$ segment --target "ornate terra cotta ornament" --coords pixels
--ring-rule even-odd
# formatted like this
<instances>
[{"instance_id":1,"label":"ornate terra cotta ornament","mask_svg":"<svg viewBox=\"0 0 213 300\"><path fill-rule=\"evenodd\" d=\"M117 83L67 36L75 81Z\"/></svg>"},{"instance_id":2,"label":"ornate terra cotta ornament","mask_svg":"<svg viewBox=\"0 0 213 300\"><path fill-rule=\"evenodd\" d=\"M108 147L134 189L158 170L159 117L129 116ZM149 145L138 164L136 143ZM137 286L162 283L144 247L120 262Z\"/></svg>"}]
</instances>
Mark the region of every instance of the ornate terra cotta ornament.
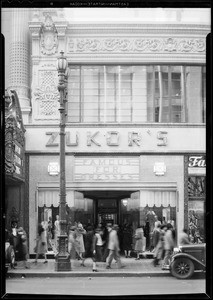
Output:
<instances>
[{"instance_id":1,"label":"ornate terra cotta ornament","mask_svg":"<svg viewBox=\"0 0 213 300\"><path fill-rule=\"evenodd\" d=\"M154 38L94 38L68 38L68 52L77 53L107 53L105 52L112 53L170 53L200 53L205 52L206 48L205 39L203 38L172 38L174 37L158 38Z\"/></svg>"},{"instance_id":2,"label":"ornate terra cotta ornament","mask_svg":"<svg viewBox=\"0 0 213 300\"><path fill-rule=\"evenodd\" d=\"M43 118L56 118L58 115L58 109L59 105L58 102L59 98L59 94L57 88L57 72L50 70L39 71L39 87L37 87L34 93L35 99L38 103L38 115Z\"/></svg>"},{"instance_id":3,"label":"ornate terra cotta ornament","mask_svg":"<svg viewBox=\"0 0 213 300\"><path fill-rule=\"evenodd\" d=\"M54 54L57 52L58 44L58 36L56 28L54 24L50 15L47 15L45 19L45 20L44 24L42 24L40 32L40 37L41 51L43 54L50 55Z\"/></svg>"}]
</instances>

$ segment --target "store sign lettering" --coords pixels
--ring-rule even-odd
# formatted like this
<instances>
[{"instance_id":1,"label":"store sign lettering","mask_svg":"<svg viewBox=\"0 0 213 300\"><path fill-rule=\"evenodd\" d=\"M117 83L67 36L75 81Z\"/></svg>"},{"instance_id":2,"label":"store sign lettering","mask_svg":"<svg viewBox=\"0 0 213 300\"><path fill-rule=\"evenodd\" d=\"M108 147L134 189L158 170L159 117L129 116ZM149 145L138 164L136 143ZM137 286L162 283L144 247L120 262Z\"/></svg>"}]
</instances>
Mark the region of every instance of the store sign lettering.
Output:
<instances>
[{"instance_id":1,"label":"store sign lettering","mask_svg":"<svg viewBox=\"0 0 213 300\"><path fill-rule=\"evenodd\" d=\"M93 145L99 147L103 146L100 142L100 137L102 133L99 131L92 132L87 130L86 137L87 135L86 144L89 148ZM120 138L120 133L117 131L109 131L104 134L106 141L106 145L109 146L119 146L121 137ZM141 145L142 147L142 136L140 132L132 131L128 133L128 138L127 142L129 147L136 146L140 147ZM66 132L66 146L71 147L80 145L79 144L79 139L80 141L79 133L77 132L73 135L71 136L70 132ZM46 144L46 147L52 147L59 146L59 133L57 132L45 132L47 133L45 134L50 136ZM167 139L168 132L164 131L158 131L156 136L156 140L157 146L167 146L168 142L168 137Z\"/></svg>"},{"instance_id":2,"label":"store sign lettering","mask_svg":"<svg viewBox=\"0 0 213 300\"><path fill-rule=\"evenodd\" d=\"M205 156L191 156L190 155L189 160L188 166L191 167L206 167L206 161Z\"/></svg>"},{"instance_id":3,"label":"store sign lettering","mask_svg":"<svg viewBox=\"0 0 213 300\"><path fill-rule=\"evenodd\" d=\"M78 180L82 181L83 180L91 181L108 180L112 181L115 180L130 180L139 181L139 158L75 158L75 173L74 180L78 181Z\"/></svg>"}]
</instances>

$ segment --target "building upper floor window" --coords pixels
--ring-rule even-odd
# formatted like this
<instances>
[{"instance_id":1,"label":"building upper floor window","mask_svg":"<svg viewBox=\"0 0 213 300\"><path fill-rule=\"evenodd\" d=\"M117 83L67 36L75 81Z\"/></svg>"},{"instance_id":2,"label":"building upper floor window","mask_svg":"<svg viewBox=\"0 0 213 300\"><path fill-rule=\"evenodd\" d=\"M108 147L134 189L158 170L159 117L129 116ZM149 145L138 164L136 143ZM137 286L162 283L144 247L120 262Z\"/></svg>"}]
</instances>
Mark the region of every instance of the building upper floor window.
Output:
<instances>
[{"instance_id":1,"label":"building upper floor window","mask_svg":"<svg viewBox=\"0 0 213 300\"><path fill-rule=\"evenodd\" d=\"M173 123L205 123L206 89L205 66L191 66L139 65L135 66L123 65L111 65L81 66L69 65L68 86L68 122L87 123L144 123L148 122Z\"/></svg>"}]
</instances>

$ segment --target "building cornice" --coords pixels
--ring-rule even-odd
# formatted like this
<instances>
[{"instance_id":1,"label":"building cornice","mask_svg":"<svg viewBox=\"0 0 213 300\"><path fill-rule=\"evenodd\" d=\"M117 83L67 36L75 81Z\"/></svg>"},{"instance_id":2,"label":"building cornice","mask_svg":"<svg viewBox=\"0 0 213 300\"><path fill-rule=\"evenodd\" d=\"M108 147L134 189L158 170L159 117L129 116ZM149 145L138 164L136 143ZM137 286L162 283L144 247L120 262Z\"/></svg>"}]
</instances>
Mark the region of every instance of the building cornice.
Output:
<instances>
[{"instance_id":1,"label":"building cornice","mask_svg":"<svg viewBox=\"0 0 213 300\"><path fill-rule=\"evenodd\" d=\"M118 128L136 128L134 127L141 128L150 128L148 127L157 128L206 128L206 124L196 123L168 123L135 123L127 124L129 123L123 124L113 124L107 123L109 124L104 124L96 123L98 124L90 123L86 123L78 124L80 123L73 124L67 123L66 126L68 128L113 128L111 127ZM26 124L25 126L26 130L28 128L58 128L59 123L52 124L46 123L42 124L38 124L34 123L35 124Z\"/></svg>"},{"instance_id":2,"label":"building cornice","mask_svg":"<svg viewBox=\"0 0 213 300\"><path fill-rule=\"evenodd\" d=\"M166 24L158 23L155 24L151 23L128 23L126 22L122 24L112 23L100 23L102 24L94 23L86 23L80 22L78 23L69 23L67 30L67 34L75 35L84 34L82 35L95 34L108 34L112 35L125 34L157 34L161 33L165 34L170 33L174 33L175 35L179 34L183 35L187 34L206 35L211 31L211 25L193 24L188 24L164 23Z\"/></svg>"}]
</instances>

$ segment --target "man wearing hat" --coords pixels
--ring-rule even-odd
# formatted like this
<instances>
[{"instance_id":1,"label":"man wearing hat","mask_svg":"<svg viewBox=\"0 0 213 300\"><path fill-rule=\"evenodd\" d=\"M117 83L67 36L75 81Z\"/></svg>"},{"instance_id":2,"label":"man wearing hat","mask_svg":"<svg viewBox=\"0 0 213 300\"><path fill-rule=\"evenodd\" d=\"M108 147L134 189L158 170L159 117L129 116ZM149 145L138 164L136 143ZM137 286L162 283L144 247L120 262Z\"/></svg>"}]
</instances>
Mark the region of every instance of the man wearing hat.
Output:
<instances>
[{"instance_id":1,"label":"man wearing hat","mask_svg":"<svg viewBox=\"0 0 213 300\"><path fill-rule=\"evenodd\" d=\"M121 261L119 253L120 250L119 245L118 235L117 234L118 226L119 225L115 224L113 226L110 224L108 224L107 227L109 233L109 237L108 244L109 254L106 260L106 267L107 269L111 269L111 265L113 258L116 260L118 268L122 268Z\"/></svg>"}]
</instances>

